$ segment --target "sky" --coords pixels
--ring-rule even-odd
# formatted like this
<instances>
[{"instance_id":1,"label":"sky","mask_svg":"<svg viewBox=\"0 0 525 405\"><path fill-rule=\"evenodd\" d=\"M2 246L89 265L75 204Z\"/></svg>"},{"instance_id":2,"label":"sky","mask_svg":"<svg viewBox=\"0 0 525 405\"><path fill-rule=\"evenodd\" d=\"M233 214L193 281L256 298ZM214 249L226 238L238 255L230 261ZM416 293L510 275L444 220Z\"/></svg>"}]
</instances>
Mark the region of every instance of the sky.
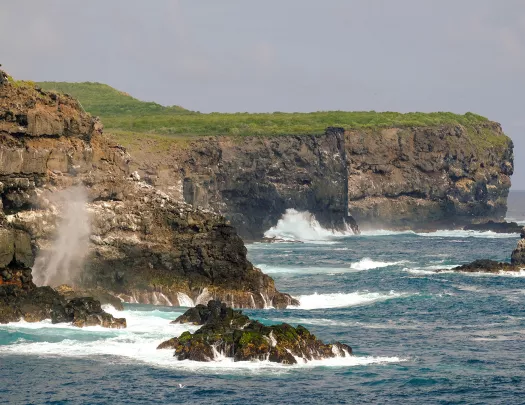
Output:
<instances>
[{"instance_id":1,"label":"sky","mask_svg":"<svg viewBox=\"0 0 525 405\"><path fill-rule=\"evenodd\" d=\"M110 0L2 0L0 11L0 63L14 78L38 81L94 81L108 84L141 99L203 112L248 112L343 110L476 112L500 123L515 143L515 173L512 179L514 190L525 189L525 0L272 0L258 1L236 0Z\"/></svg>"}]
</instances>

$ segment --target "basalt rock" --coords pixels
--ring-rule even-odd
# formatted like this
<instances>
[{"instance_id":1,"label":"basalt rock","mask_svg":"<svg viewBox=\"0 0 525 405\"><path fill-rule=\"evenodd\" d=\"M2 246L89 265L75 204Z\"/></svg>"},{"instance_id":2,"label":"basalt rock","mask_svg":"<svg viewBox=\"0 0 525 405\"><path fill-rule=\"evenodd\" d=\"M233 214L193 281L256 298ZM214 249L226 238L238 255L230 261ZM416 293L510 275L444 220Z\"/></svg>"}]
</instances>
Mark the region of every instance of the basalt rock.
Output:
<instances>
[{"instance_id":1,"label":"basalt rock","mask_svg":"<svg viewBox=\"0 0 525 405\"><path fill-rule=\"evenodd\" d=\"M516 266L521 266L525 267L525 228L523 228L521 232L521 239L518 243L516 249L512 252L511 259L511 263Z\"/></svg>"},{"instance_id":2,"label":"basalt rock","mask_svg":"<svg viewBox=\"0 0 525 405\"><path fill-rule=\"evenodd\" d=\"M189 310L175 321L181 323L190 323L204 325L194 333L184 332L180 337L171 339L160 344L158 349L175 349L174 356L179 360L212 361L219 355L231 358L235 361L268 360L273 362L292 364L341 356L350 356L352 352L350 347L342 343L325 344L319 340L305 328L300 325L296 328L286 324L266 326L257 321L251 320L240 311L231 309L219 301L209 301L207 306L200 305Z\"/></svg>"},{"instance_id":3,"label":"basalt rock","mask_svg":"<svg viewBox=\"0 0 525 405\"><path fill-rule=\"evenodd\" d=\"M497 273L502 272L516 272L521 270L520 266L514 265L512 264L485 259L480 259L465 265L455 267L451 270L458 272L465 272L469 273L474 272Z\"/></svg>"},{"instance_id":4,"label":"basalt rock","mask_svg":"<svg viewBox=\"0 0 525 405\"><path fill-rule=\"evenodd\" d=\"M102 305L110 305L118 310L123 310L124 308L121 300L106 290L99 288L86 289L68 286L69 285L61 285L55 288L56 292L57 291L67 299L70 300L76 298L92 297Z\"/></svg>"},{"instance_id":5,"label":"basalt rock","mask_svg":"<svg viewBox=\"0 0 525 405\"><path fill-rule=\"evenodd\" d=\"M78 298L69 300L55 290L48 286L36 287L32 281L31 269L18 266L14 260L0 271L0 323L16 322L22 320L29 322L37 322L47 319L51 319L53 323L67 322L79 327L99 325L110 328L126 328L126 320L122 318L115 318L102 310L99 302L90 297Z\"/></svg>"},{"instance_id":6,"label":"basalt rock","mask_svg":"<svg viewBox=\"0 0 525 405\"><path fill-rule=\"evenodd\" d=\"M139 175L130 170L131 156L121 147L110 141L104 134L101 122L87 114L76 100L66 95L43 91L28 84L5 82L0 88L0 177L1 215L6 225L0 231L0 265L9 263L13 255L18 266L31 267L36 255L40 258L53 257L53 243L57 236L57 227L68 204L67 200L60 198L62 191L76 185L86 190L88 215L91 219L91 234L85 259L76 261L67 269L67 274L57 273L49 279L41 276L47 260L39 261L34 278L37 285L45 283L54 286L68 282L100 298L97 292L102 289L128 302L170 305L187 305L219 298L237 307L261 308L271 306L283 308L293 302L291 297L276 290L273 280L248 262L246 248L235 230L223 216L196 208L165 193L142 181ZM3 237L14 232L16 239Z\"/></svg>"},{"instance_id":7,"label":"basalt rock","mask_svg":"<svg viewBox=\"0 0 525 405\"><path fill-rule=\"evenodd\" d=\"M484 223L472 224L468 225L464 227L464 230L485 231L490 231L498 233L521 233L523 227L515 222L507 222L505 221L501 222L489 221Z\"/></svg>"}]
</instances>

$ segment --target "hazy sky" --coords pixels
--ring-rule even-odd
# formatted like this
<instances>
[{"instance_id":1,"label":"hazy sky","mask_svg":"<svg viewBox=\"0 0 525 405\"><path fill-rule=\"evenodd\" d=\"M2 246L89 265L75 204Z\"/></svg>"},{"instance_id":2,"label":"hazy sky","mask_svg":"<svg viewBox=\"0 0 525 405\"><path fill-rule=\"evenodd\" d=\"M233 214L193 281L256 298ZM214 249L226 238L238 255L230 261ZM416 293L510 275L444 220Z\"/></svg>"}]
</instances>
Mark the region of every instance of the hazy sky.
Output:
<instances>
[{"instance_id":1,"label":"hazy sky","mask_svg":"<svg viewBox=\"0 0 525 405\"><path fill-rule=\"evenodd\" d=\"M3 0L0 9L0 63L14 77L39 81L96 81L109 84L138 98L205 112L256 111L370 110L475 112L501 123L505 132L514 140L516 172L513 178L513 189L525 189L525 0L275 0L254 1L244 0L157 0L153 1L119 0Z\"/></svg>"}]
</instances>

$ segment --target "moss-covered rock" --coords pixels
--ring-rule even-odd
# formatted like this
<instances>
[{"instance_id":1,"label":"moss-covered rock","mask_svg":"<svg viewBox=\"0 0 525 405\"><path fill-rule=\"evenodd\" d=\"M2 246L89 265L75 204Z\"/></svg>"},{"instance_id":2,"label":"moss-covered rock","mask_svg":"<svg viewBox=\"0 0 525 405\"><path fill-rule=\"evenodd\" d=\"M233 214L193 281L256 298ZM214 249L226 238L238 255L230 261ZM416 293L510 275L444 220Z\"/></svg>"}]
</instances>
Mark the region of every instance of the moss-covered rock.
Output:
<instances>
[{"instance_id":1,"label":"moss-covered rock","mask_svg":"<svg viewBox=\"0 0 525 405\"><path fill-rule=\"evenodd\" d=\"M340 356L350 356L352 352L350 347L341 343L325 344L317 338L301 325L295 328L288 324L266 326L255 320L251 320L239 310L234 310L219 301L208 301L207 306L201 305L190 309L173 322L180 323L190 323L203 326L194 333L184 332L180 337L171 339L160 344L157 349L175 349L174 355L178 360L211 361L220 356L225 356L237 361L266 360L287 364L291 364Z\"/></svg>"}]
</instances>

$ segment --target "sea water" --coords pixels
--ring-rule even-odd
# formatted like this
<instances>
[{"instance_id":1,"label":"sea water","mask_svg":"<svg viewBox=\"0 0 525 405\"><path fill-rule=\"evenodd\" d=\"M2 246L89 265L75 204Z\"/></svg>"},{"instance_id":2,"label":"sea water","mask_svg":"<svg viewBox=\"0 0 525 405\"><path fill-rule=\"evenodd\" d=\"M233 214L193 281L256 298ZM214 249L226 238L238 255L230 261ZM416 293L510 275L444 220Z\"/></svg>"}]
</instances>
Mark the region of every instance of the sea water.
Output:
<instances>
[{"instance_id":1,"label":"sea water","mask_svg":"<svg viewBox=\"0 0 525 405\"><path fill-rule=\"evenodd\" d=\"M389 403L420 404L425 403L514 404L525 403L525 273L488 275L482 274L435 273L435 269L446 269L480 258L508 261L519 235L487 232L443 231L425 234L384 231L369 232L359 236L321 231L315 222L295 212L296 219L305 218L315 227L305 234L306 223L299 223L296 236L289 218L281 223L288 239L306 234L305 243L256 243L248 246L250 260L273 277L279 290L288 292L300 300L300 305L286 309L245 310L248 315L267 324L284 322L303 325L327 342L337 340L352 346L355 357L333 359L291 366L264 362L236 362L220 357L210 363L174 360L172 350L155 350L158 343L197 327L169 323L185 310L172 307L131 304L122 313L107 307L110 312L127 318L128 329L113 330L96 327L80 329L67 325L53 325L48 321L33 324L22 322L0 326L0 404L157 404L336 403ZM513 220L524 221L525 194L511 196L517 203L508 210ZM277 238L280 232L277 226L272 231Z\"/></svg>"}]
</instances>

